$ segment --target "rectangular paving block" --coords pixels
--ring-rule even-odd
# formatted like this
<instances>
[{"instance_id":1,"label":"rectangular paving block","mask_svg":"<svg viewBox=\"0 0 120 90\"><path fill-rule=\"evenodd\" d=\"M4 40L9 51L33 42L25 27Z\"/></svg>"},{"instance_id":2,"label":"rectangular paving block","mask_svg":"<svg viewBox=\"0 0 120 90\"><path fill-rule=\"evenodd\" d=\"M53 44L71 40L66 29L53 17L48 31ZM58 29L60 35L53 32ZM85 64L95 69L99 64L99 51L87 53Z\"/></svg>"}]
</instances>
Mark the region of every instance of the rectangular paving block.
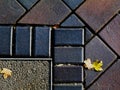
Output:
<instances>
[{"instance_id":1,"label":"rectangular paving block","mask_svg":"<svg viewBox=\"0 0 120 90\"><path fill-rule=\"evenodd\" d=\"M83 90L83 85L55 85L54 88L54 90Z\"/></svg>"},{"instance_id":2,"label":"rectangular paving block","mask_svg":"<svg viewBox=\"0 0 120 90\"><path fill-rule=\"evenodd\" d=\"M61 28L54 30L54 38L55 40L54 41L55 45L82 45L84 42L84 30L81 28Z\"/></svg>"},{"instance_id":3,"label":"rectangular paving block","mask_svg":"<svg viewBox=\"0 0 120 90\"><path fill-rule=\"evenodd\" d=\"M10 55L10 51L11 37L11 26L0 26L0 55Z\"/></svg>"},{"instance_id":4,"label":"rectangular paving block","mask_svg":"<svg viewBox=\"0 0 120 90\"><path fill-rule=\"evenodd\" d=\"M78 82L82 82L83 80L83 68L80 66L63 66L65 67L61 66L63 67L57 66L55 66L54 69L54 83L68 83L75 82L73 83Z\"/></svg>"},{"instance_id":5,"label":"rectangular paving block","mask_svg":"<svg viewBox=\"0 0 120 90\"><path fill-rule=\"evenodd\" d=\"M35 49L34 54L36 56L45 57L49 57L50 55L50 41L51 35L50 36L51 32L51 31L49 27L35 27L35 30L34 37L35 35L34 40L34 44L35 42L34 49Z\"/></svg>"},{"instance_id":6,"label":"rectangular paving block","mask_svg":"<svg viewBox=\"0 0 120 90\"><path fill-rule=\"evenodd\" d=\"M50 90L50 75L49 77L50 73L50 62L46 61L43 61L39 60L35 61L35 59L34 59L30 61L28 61L29 59L26 61L23 59L18 59L20 60L19 62L17 58L12 60L8 59L5 60L7 61L1 61L2 60L4 59L0 59L0 64L0 69L6 68L12 70L12 75L6 79L4 79L2 73L0 76L0 90Z\"/></svg>"},{"instance_id":7,"label":"rectangular paving block","mask_svg":"<svg viewBox=\"0 0 120 90\"><path fill-rule=\"evenodd\" d=\"M74 63L78 64L83 62L83 48L81 47L55 47L54 50L54 62L57 63Z\"/></svg>"},{"instance_id":8,"label":"rectangular paving block","mask_svg":"<svg viewBox=\"0 0 120 90\"><path fill-rule=\"evenodd\" d=\"M30 56L30 27L25 26L27 27L25 27L19 26L17 27L16 28L16 40L15 51L15 55L29 56Z\"/></svg>"}]
</instances>

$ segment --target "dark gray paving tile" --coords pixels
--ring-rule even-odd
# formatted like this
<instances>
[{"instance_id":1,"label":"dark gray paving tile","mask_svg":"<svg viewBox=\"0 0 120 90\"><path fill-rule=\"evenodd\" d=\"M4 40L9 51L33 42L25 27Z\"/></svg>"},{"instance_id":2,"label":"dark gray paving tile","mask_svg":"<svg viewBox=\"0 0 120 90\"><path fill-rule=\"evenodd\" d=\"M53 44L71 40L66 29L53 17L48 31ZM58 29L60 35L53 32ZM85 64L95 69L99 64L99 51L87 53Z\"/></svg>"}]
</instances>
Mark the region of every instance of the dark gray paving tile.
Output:
<instances>
[{"instance_id":1,"label":"dark gray paving tile","mask_svg":"<svg viewBox=\"0 0 120 90\"><path fill-rule=\"evenodd\" d=\"M67 18L61 25L61 26L65 26L68 27L66 26L73 27L71 26L77 27L81 27L85 26L81 20L80 22L80 19L74 14L73 14Z\"/></svg>"},{"instance_id":2,"label":"dark gray paving tile","mask_svg":"<svg viewBox=\"0 0 120 90\"><path fill-rule=\"evenodd\" d=\"M20 4L15 0L0 0L0 10L1 8L0 13L0 24L15 24L18 18L25 13L25 11L21 5L20 7Z\"/></svg>"},{"instance_id":3,"label":"dark gray paving tile","mask_svg":"<svg viewBox=\"0 0 120 90\"><path fill-rule=\"evenodd\" d=\"M68 5L73 9L74 9L84 1L85 0L62 0L65 1L67 4Z\"/></svg>"},{"instance_id":4,"label":"dark gray paving tile","mask_svg":"<svg viewBox=\"0 0 120 90\"><path fill-rule=\"evenodd\" d=\"M21 4L29 10L38 0L18 0Z\"/></svg>"},{"instance_id":5,"label":"dark gray paving tile","mask_svg":"<svg viewBox=\"0 0 120 90\"><path fill-rule=\"evenodd\" d=\"M55 47L54 50L54 62L57 63L74 63L78 64L83 62L83 48L81 47Z\"/></svg>"},{"instance_id":6,"label":"dark gray paving tile","mask_svg":"<svg viewBox=\"0 0 120 90\"><path fill-rule=\"evenodd\" d=\"M54 67L54 83L65 83L70 82L68 83L73 82L75 83L76 82L82 82L83 80L83 68L80 66L71 66L59 67L61 66L57 67L58 66Z\"/></svg>"},{"instance_id":7,"label":"dark gray paving tile","mask_svg":"<svg viewBox=\"0 0 120 90\"><path fill-rule=\"evenodd\" d=\"M119 70L120 66L120 61L118 61L112 65L98 80L87 90L119 90L120 86L120 74L119 76L120 72L120 68Z\"/></svg>"},{"instance_id":8,"label":"dark gray paving tile","mask_svg":"<svg viewBox=\"0 0 120 90\"><path fill-rule=\"evenodd\" d=\"M47 25L45 24L52 25L59 24L71 11L69 9L61 0L40 0L42 1L38 2L38 4L29 11L19 22L20 23L36 24L43 24Z\"/></svg>"},{"instance_id":9,"label":"dark gray paving tile","mask_svg":"<svg viewBox=\"0 0 120 90\"><path fill-rule=\"evenodd\" d=\"M10 51L11 37L11 26L0 26L0 55L10 55Z\"/></svg>"},{"instance_id":10,"label":"dark gray paving tile","mask_svg":"<svg viewBox=\"0 0 120 90\"><path fill-rule=\"evenodd\" d=\"M49 41L51 34L50 36L51 31L49 27L35 27L35 30L34 37L35 35L34 40L34 44L35 42L34 49L35 49L34 54L36 56L45 57L49 57L50 55L50 49L49 51L50 47L50 39Z\"/></svg>"},{"instance_id":11,"label":"dark gray paving tile","mask_svg":"<svg viewBox=\"0 0 120 90\"><path fill-rule=\"evenodd\" d=\"M33 58L33 61L24 61L24 59L20 61L9 60L11 61L0 61L0 68L7 68L11 70L12 70L12 76L7 78L6 81L2 76L1 74L0 77L0 90L49 90L50 82L49 84L50 80L50 76L49 78L50 72L49 74L50 70L50 63L46 61L41 61L37 60L36 62ZM16 60L18 60L17 58Z\"/></svg>"},{"instance_id":12,"label":"dark gray paving tile","mask_svg":"<svg viewBox=\"0 0 120 90\"><path fill-rule=\"evenodd\" d=\"M87 28L85 28L85 44L87 42L93 37L93 33Z\"/></svg>"},{"instance_id":13,"label":"dark gray paving tile","mask_svg":"<svg viewBox=\"0 0 120 90\"><path fill-rule=\"evenodd\" d=\"M75 29L77 28L59 28L55 30L54 31L54 44L57 45L82 45L84 42L84 36L83 38L84 34L84 30L80 28Z\"/></svg>"},{"instance_id":14,"label":"dark gray paving tile","mask_svg":"<svg viewBox=\"0 0 120 90\"><path fill-rule=\"evenodd\" d=\"M116 56L102 41L97 37L94 38L86 45L85 50L85 58L91 58L92 61L96 60L96 59L104 61L103 62L103 70L105 70L113 61L114 63L115 58L116 60ZM103 72L97 72L90 70L85 70L86 75L85 80L86 78L86 86L88 86L92 83L90 82L93 82L96 78L97 77L101 75L99 74Z\"/></svg>"},{"instance_id":15,"label":"dark gray paving tile","mask_svg":"<svg viewBox=\"0 0 120 90\"><path fill-rule=\"evenodd\" d=\"M22 26L18 26L17 28L16 26L16 40L15 51L15 55L29 56L30 56L30 47L31 49L30 44L30 27L25 26L27 27Z\"/></svg>"},{"instance_id":16,"label":"dark gray paving tile","mask_svg":"<svg viewBox=\"0 0 120 90\"><path fill-rule=\"evenodd\" d=\"M92 27L95 32L98 32L102 26L106 24L106 21L107 23L110 19L110 18L114 16L116 12L120 9L120 0L99 0L101 1L97 0L86 0L76 11L76 12L88 25Z\"/></svg>"},{"instance_id":17,"label":"dark gray paving tile","mask_svg":"<svg viewBox=\"0 0 120 90\"><path fill-rule=\"evenodd\" d=\"M54 90L83 90L83 86L81 85L55 85L54 88Z\"/></svg>"},{"instance_id":18,"label":"dark gray paving tile","mask_svg":"<svg viewBox=\"0 0 120 90\"><path fill-rule=\"evenodd\" d=\"M114 49L118 54L119 56L120 54L120 14L116 16L104 29L100 32L100 36L106 41L108 45L112 47L112 49Z\"/></svg>"}]
</instances>

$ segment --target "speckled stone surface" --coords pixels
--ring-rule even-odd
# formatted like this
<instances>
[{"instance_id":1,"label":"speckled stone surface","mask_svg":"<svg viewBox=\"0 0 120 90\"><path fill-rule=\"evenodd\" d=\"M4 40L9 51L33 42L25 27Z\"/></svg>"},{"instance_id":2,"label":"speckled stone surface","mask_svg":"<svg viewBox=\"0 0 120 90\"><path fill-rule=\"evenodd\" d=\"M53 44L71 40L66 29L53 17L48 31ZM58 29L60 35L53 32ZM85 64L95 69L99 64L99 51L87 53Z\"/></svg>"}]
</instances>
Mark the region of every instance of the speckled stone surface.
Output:
<instances>
[{"instance_id":1,"label":"speckled stone surface","mask_svg":"<svg viewBox=\"0 0 120 90\"><path fill-rule=\"evenodd\" d=\"M0 74L0 90L49 90L49 72L50 68L49 70L50 65L48 61L0 61L0 68L7 68L11 70L12 70L13 74L12 72L12 76L6 79L3 78L2 74Z\"/></svg>"}]
</instances>

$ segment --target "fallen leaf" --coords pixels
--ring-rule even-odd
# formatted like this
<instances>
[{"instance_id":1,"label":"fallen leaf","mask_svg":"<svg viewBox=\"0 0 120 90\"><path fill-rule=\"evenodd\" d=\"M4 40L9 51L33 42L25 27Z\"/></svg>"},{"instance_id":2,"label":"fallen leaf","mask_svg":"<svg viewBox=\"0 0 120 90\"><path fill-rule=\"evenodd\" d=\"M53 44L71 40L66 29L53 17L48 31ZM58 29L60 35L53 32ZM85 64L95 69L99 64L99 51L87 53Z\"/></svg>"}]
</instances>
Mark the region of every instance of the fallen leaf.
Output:
<instances>
[{"instance_id":1,"label":"fallen leaf","mask_svg":"<svg viewBox=\"0 0 120 90\"><path fill-rule=\"evenodd\" d=\"M92 62L91 64L91 59L89 58L85 60L84 61L84 67L88 69L92 69L93 67Z\"/></svg>"},{"instance_id":2,"label":"fallen leaf","mask_svg":"<svg viewBox=\"0 0 120 90\"><path fill-rule=\"evenodd\" d=\"M0 73L2 73L4 78L5 79L6 79L12 75L12 71L10 69L4 68L3 67L3 71L2 69Z\"/></svg>"},{"instance_id":3,"label":"fallen leaf","mask_svg":"<svg viewBox=\"0 0 120 90\"><path fill-rule=\"evenodd\" d=\"M102 71L103 69L102 70L103 62L101 61L98 60L94 61L92 65L94 66L92 67L96 70L94 71Z\"/></svg>"},{"instance_id":4,"label":"fallen leaf","mask_svg":"<svg viewBox=\"0 0 120 90\"><path fill-rule=\"evenodd\" d=\"M55 29L59 28L59 24L56 24L51 28Z\"/></svg>"}]
</instances>

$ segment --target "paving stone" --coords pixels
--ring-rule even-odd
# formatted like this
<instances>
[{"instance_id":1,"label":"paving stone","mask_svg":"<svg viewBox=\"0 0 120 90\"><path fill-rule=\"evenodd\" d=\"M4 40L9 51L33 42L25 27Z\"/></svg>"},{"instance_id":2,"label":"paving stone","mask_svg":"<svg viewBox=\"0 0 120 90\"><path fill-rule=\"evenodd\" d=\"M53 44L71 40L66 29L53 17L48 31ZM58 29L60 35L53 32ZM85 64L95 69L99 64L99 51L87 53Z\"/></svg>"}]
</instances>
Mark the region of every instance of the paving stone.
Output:
<instances>
[{"instance_id":1,"label":"paving stone","mask_svg":"<svg viewBox=\"0 0 120 90\"><path fill-rule=\"evenodd\" d=\"M21 61L14 61L14 60L9 61L5 60L7 61L0 61L0 68L7 68L11 70L12 70L12 76L8 78L5 80L1 74L0 77L0 90L49 90L49 87L50 83L49 85L50 80L49 76L50 68L49 70L50 66L50 63L46 61L23 61L25 60Z\"/></svg>"},{"instance_id":2,"label":"paving stone","mask_svg":"<svg viewBox=\"0 0 120 90\"><path fill-rule=\"evenodd\" d=\"M54 85L54 90L83 90L83 86L81 85L74 85L76 86L72 85L56 85L55 87Z\"/></svg>"},{"instance_id":3,"label":"paving stone","mask_svg":"<svg viewBox=\"0 0 120 90\"><path fill-rule=\"evenodd\" d=\"M70 12L69 8L60 0L41 0L38 4L29 11L19 22L20 23L36 24L48 24L50 25L59 24Z\"/></svg>"},{"instance_id":4,"label":"paving stone","mask_svg":"<svg viewBox=\"0 0 120 90\"><path fill-rule=\"evenodd\" d=\"M79 5L85 0L63 0L65 3L66 1L66 3L70 8L75 9L77 6L78 8L78 4Z\"/></svg>"},{"instance_id":5,"label":"paving stone","mask_svg":"<svg viewBox=\"0 0 120 90\"><path fill-rule=\"evenodd\" d=\"M109 44L112 48L113 49L120 55L120 15L116 16L103 30L101 31L103 32L100 32L101 37Z\"/></svg>"},{"instance_id":6,"label":"paving stone","mask_svg":"<svg viewBox=\"0 0 120 90\"><path fill-rule=\"evenodd\" d=\"M57 63L76 63L76 64L84 62L83 61L83 48L81 47L55 47L54 50L54 62Z\"/></svg>"},{"instance_id":7,"label":"paving stone","mask_svg":"<svg viewBox=\"0 0 120 90\"><path fill-rule=\"evenodd\" d=\"M1 0L0 3L0 9L1 7L0 14L0 24L15 24L18 18L22 15L23 15L24 12L25 14L25 10L21 7L23 6L20 6L18 2L15 0Z\"/></svg>"},{"instance_id":8,"label":"paving stone","mask_svg":"<svg viewBox=\"0 0 120 90\"><path fill-rule=\"evenodd\" d=\"M11 26L0 26L0 55L10 55L10 49L11 35Z\"/></svg>"},{"instance_id":9,"label":"paving stone","mask_svg":"<svg viewBox=\"0 0 120 90\"><path fill-rule=\"evenodd\" d=\"M83 39L84 31L84 30L80 28L75 29L77 28L59 28L55 30L54 31L54 40L55 38L54 43L56 45L82 45L84 42L84 37Z\"/></svg>"},{"instance_id":10,"label":"paving stone","mask_svg":"<svg viewBox=\"0 0 120 90\"><path fill-rule=\"evenodd\" d=\"M35 27L35 32L34 37L35 35L34 39L36 39L34 41L35 45L34 46L35 50L34 55L36 56L45 57L49 57L50 56L50 52L49 54L50 51L49 50L50 46L49 48L50 44L50 40L49 42L50 35L50 31L51 32L49 27Z\"/></svg>"},{"instance_id":11,"label":"paving stone","mask_svg":"<svg viewBox=\"0 0 120 90\"><path fill-rule=\"evenodd\" d=\"M87 24L93 28L96 33L103 25L105 25L105 23L109 21L111 17L115 15L115 14L120 8L120 0L86 0L86 2L79 7L76 12Z\"/></svg>"},{"instance_id":12,"label":"paving stone","mask_svg":"<svg viewBox=\"0 0 120 90\"><path fill-rule=\"evenodd\" d=\"M29 10L38 0L18 0L21 4Z\"/></svg>"},{"instance_id":13,"label":"paving stone","mask_svg":"<svg viewBox=\"0 0 120 90\"><path fill-rule=\"evenodd\" d=\"M62 26L70 26L71 27L72 26L77 27L81 27L85 26L81 20L80 22L80 19L74 14L70 15L61 25Z\"/></svg>"},{"instance_id":14,"label":"paving stone","mask_svg":"<svg viewBox=\"0 0 120 90\"><path fill-rule=\"evenodd\" d=\"M92 32L87 28L85 28L85 36L86 34L85 39L85 43L89 41L93 36Z\"/></svg>"},{"instance_id":15,"label":"paving stone","mask_svg":"<svg viewBox=\"0 0 120 90\"><path fill-rule=\"evenodd\" d=\"M30 56L30 27L25 26L27 27L25 27L19 26L17 27L16 28L16 43L15 47L16 45L15 50L15 55L29 56Z\"/></svg>"},{"instance_id":16,"label":"paving stone","mask_svg":"<svg viewBox=\"0 0 120 90\"><path fill-rule=\"evenodd\" d=\"M103 42L97 37L93 38L86 46L85 49L85 53L86 57L85 55L86 58L91 58L93 62L95 59L96 61L96 59L104 61L103 62L103 70L107 68L116 58L116 56ZM89 70L85 70L86 75L85 80L86 78L86 86L90 85L91 82L95 80L96 77L101 76L99 74L102 72L97 72Z\"/></svg>"},{"instance_id":17,"label":"paving stone","mask_svg":"<svg viewBox=\"0 0 120 90\"><path fill-rule=\"evenodd\" d=\"M73 82L75 83L76 82L82 82L83 80L83 70L81 66L70 66L72 67L68 66L64 66L66 67L54 67L54 83L63 83L70 82L68 83Z\"/></svg>"},{"instance_id":18,"label":"paving stone","mask_svg":"<svg viewBox=\"0 0 120 90\"><path fill-rule=\"evenodd\" d=\"M119 70L120 66L120 61L118 61L110 67L96 82L87 90L119 90L120 86L120 74L119 76L120 72L120 68Z\"/></svg>"}]
</instances>

